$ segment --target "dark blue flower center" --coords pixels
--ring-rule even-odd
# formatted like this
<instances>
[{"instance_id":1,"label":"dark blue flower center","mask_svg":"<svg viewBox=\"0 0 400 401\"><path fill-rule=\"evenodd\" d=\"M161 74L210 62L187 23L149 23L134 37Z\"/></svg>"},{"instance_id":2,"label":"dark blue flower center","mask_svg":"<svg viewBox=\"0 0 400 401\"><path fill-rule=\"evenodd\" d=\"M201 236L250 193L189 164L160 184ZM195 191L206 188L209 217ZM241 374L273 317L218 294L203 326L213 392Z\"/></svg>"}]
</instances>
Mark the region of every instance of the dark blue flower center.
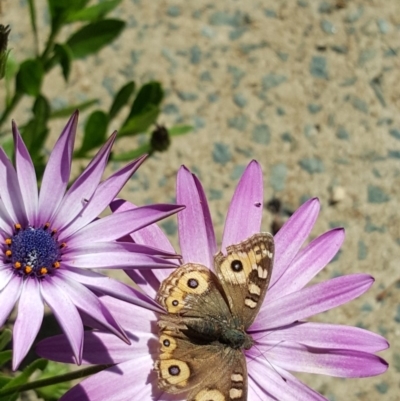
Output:
<instances>
[{"instance_id":1,"label":"dark blue flower center","mask_svg":"<svg viewBox=\"0 0 400 401\"><path fill-rule=\"evenodd\" d=\"M14 235L6 240L7 249L5 253L7 261L11 264L14 271L21 276L29 276L44 277L60 267L60 262L62 254L62 248L66 245L59 243L56 237L56 231L49 230L49 224L39 228L29 227L23 229L16 223L15 228Z\"/></svg>"}]
</instances>

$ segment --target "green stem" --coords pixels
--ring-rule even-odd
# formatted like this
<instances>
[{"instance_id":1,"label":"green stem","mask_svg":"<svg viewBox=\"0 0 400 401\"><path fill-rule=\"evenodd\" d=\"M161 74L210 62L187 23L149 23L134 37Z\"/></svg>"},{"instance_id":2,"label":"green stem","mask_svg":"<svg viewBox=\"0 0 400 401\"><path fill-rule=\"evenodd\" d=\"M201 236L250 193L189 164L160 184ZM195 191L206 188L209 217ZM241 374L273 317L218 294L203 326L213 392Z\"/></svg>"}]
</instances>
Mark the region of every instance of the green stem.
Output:
<instances>
[{"instance_id":1,"label":"green stem","mask_svg":"<svg viewBox=\"0 0 400 401\"><path fill-rule=\"evenodd\" d=\"M43 65L46 63L48 55L53 48L54 42L57 35L61 27L58 23L58 26L52 28L52 30L46 44L46 46L41 56L40 55L40 59L43 63Z\"/></svg>"},{"instance_id":2,"label":"green stem","mask_svg":"<svg viewBox=\"0 0 400 401\"><path fill-rule=\"evenodd\" d=\"M98 365L65 374L31 382L21 385L10 387L6 389L0 391L0 397L25 391L43 387L73 380L82 378L99 372L114 365Z\"/></svg>"}]
</instances>

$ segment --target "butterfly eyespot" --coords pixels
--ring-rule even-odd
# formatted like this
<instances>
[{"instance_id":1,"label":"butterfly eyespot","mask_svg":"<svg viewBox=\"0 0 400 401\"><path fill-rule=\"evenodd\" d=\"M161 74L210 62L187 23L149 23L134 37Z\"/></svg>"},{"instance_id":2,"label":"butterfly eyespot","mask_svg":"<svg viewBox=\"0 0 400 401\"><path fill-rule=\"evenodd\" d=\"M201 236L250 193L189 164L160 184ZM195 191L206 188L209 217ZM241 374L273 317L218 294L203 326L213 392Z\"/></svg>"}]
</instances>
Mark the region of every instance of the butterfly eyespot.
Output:
<instances>
[{"instance_id":1,"label":"butterfly eyespot","mask_svg":"<svg viewBox=\"0 0 400 401\"><path fill-rule=\"evenodd\" d=\"M179 305L179 301L177 300L173 300L172 303L172 305L176 307L177 306Z\"/></svg>"},{"instance_id":2,"label":"butterfly eyespot","mask_svg":"<svg viewBox=\"0 0 400 401\"><path fill-rule=\"evenodd\" d=\"M188 287L193 289L198 287L199 285L199 284L198 280L194 279L195 278L190 278L187 282Z\"/></svg>"},{"instance_id":3,"label":"butterfly eyespot","mask_svg":"<svg viewBox=\"0 0 400 401\"><path fill-rule=\"evenodd\" d=\"M243 270L243 265L241 261L239 260L233 260L231 263L231 267L232 271L237 272L239 272Z\"/></svg>"},{"instance_id":4,"label":"butterfly eyespot","mask_svg":"<svg viewBox=\"0 0 400 401\"><path fill-rule=\"evenodd\" d=\"M170 345L170 341L167 339L166 338L163 342L163 344L165 347L169 347Z\"/></svg>"},{"instance_id":5,"label":"butterfly eyespot","mask_svg":"<svg viewBox=\"0 0 400 401\"><path fill-rule=\"evenodd\" d=\"M177 365L173 365L168 368L168 371L171 376L175 376L179 375L181 371L179 367Z\"/></svg>"}]
</instances>

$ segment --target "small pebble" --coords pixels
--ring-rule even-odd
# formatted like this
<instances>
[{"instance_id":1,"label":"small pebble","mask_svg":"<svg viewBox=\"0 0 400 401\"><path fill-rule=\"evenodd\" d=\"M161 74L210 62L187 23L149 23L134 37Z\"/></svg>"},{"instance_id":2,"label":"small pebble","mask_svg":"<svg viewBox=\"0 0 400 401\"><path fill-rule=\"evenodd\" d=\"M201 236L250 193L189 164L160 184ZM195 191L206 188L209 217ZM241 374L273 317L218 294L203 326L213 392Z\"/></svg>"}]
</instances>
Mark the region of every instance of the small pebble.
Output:
<instances>
[{"instance_id":1,"label":"small pebble","mask_svg":"<svg viewBox=\"0 0 400 401\"><path fill-rule=\"evenodd\" d=\"M363 240L359 240L358 243L358 260L364 260L367 258L368 254L368 250L367 246Z\"/></svg>"},{"instance_id":2,"label":"small pebble","mask_svg":"<svg viewBox=\"0 0 400 401\"><path fill-rule=\"evenodd\" d=\"M318 158L314 157L310 158L305 158L300 160L299 163L300 167L304 170L311 174L318 173L320 173L324 171L324 165L322 160Z\"/></svg>"},{"instance_id":3,"label":"small pebble","mask_svg":"<svg viewBox=\"0 0 400 401\"><path fill-rule=\"evenodd\" d=\"M337 31L336 26L335 28L334 24L329 21L324 19L323 21L322 19L320 26L321 24L321 29L326 33L331 34L335 34Z\"/></svg>"},{"instance_id":4,"label":"small pebble","mask_svg":"<svg viewBox=\"0 0 400 401\"><path fill-rule=\"evenodd\" d=\"M228 119L228 123L227 121L229 127L237 129L239 131L243 131L245 130L247 126L248 120L246 116L242 114L232 118Z\"/></svg>"},{"instance_id":5,"label":"small pebble","mask_svg":"<svg viewBox=\"0 0 400 401\"><path fill-rule=\"evenodd\" d=\"M384 19L381 18L377 20L377 23L379 31L383 34L387 34L389 32L390 28L389 22Z\"/></svg>"},{"instance_id":6,"label":"small pebble","mask_svg":"<svg viewBox=\"0 0 400 401\"><path fill-rule=\"evenodd\" d=\"M322 110L323 106L322 105L314 104L316 103L312 103L308 105L308 109L311 114L317 114L318 112Z\"/></svg>"},{"instance_id":7,"label":"small pebble","mask_svg":"<svg viewBox=\"0 0 400 401\"><path fill-rule=\"evenodd\" d=\"M336 137L341 140L349 140L350 135L349 134L347 130L342 126L339 126L336 132Z\"/></svg>"},{"instance_id":8,"label":"small pebble","mask_svg":"<svg viewBox=\"0 0 400 401\"><path fill-rule=\"evenodd\" d=\"M377 186L372 185L368 185L367 190L367 198L369 203L377 203L377 204L381 203L385 203L389 201L390 199L389 195L381 188Z\"/></svg>"},{"instance_id":9,"label":"small pebble","mask_svg":"<svg viewBox=\"0 0 400 401\"><path fill-rule=\"evenodd\" d=\"M400 130L398 128L394 128L389 130L389 134L393 137L399 140L400 140Z\"/></svg>"},{"instance_id":10,"label":"small pebble","mask_svg":"<svg viewBox=\"0 0 400 401\"><path fill-rule=\"evenodd\" d=\"M268 90L280 85L281 84L287 80L287 77L283 75L271 73L266 75L262 78L262 85L264 90Z\"/></svg>"},{"instance_id":11,"label":"small pebble","mask_svg":"<svg viewBox=\"0 0 400 401\"><path fill-rule=\"evenodd\" d=\"M181 91L177 91L177 94L180 99L184 101L193 101L197 100L198 96L196 93L190 92Z\"/></svg>"},{"instance_id":12,"label":"small pebble","mask_svg":"<svg viewBox=\"0 0 400 401\"><path fill-rule=\"evenodd\" d=\"M343 186L335 186L331 189L330 194L330 198L329 203L332 205L336 204L343 201L346 197L346 192Z\"/></svg>"},{"instance_id":13,"label":"small pebble","mask_svg":"<svg viewBox=\"0 0 400 401\"><path fill-rule=\"evenodd\" d=\"M255 126L252 132L252 137L253 141L257 143L266 145L270 143L271 135L270 129L268 125L264 124L260 124L260 125Z\"/></svg>"},{"instance_id":14,"label":"small pebble","mask_svg":"<svg viewBox=\"0 0 400 401\"><path fill-rule=\"evenodd\" d=\"M217 142L214 145L213 153L212 154L214 162L224 165L232 159L232 155L230 150L228 146L226 144Z\"/></svg>"},{"instance_id":15,"label":"small pebble","mask_svg":"<svg viewBox=\"0 0 400 401\"><path fill-rule=\"evenodd\" d=\"M321 56L315 56L311 59L310 68L310 72L314 77L324 79L328 79L327 65L327 61L325 57Z\"/></svg>"},{"instance_id":16,"label":"small pebble","mask_svg":"<svg viewBox=\"0 0 400 401\"><path fill-rule=\"evenodd\" d=\"M286 164L282 163L280 163L272 166L271 170L270 183L274 191L282 191L285 187L285 181L287 176L287 172L288 172Z\"/></svg>"},{"instance_id":17,"label":"small pebble","mask_svg":"<svg viewBox=\"0 0 400 401\"><path fill-rule=\"evenodd\" d=\"M247 104L247 100L243 94L238 93L233 96L233 100L236 105L241 108L245 107Z\"/></svg>"},{"instance_id":18,"label":"small pebble","mask_svg":"<svg viewBox=\"0 0 400 401\"><path fill-rule=\"evenodd\" d=\"M171 17L177 17L181 15L181 11L180 7L176 5L171 5L173 6L169 6L167 10L167 15Z\"/></svg>"}]
</instances>

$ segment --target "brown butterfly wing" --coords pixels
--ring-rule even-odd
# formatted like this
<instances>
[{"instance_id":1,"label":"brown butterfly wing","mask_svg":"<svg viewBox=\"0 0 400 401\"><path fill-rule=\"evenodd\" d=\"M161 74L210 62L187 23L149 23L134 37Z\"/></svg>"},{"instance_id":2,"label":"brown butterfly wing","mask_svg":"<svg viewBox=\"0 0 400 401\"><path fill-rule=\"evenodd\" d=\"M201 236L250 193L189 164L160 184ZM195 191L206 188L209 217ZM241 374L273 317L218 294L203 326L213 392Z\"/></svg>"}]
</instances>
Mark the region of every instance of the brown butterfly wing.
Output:
<instances>
[{"instance_id":1,"label":"brown butterfly wing","mask_svg":"<svg viewBox=\"0 0 400 401\"><path fill-rule=\"evenodd\" d=\"M227 247L227 255L223 255L220 251L215 257L215 269L228 301L232 315L247 329L253 322L264 300L272 273L274 253L274 243L273 236L268 233L259 233L238 244Z\"/></svg>"},{"instance_id":2,"label":"brown butterfly wing","mask_svg":"<svg viewBox=\"0 0 400 401\"><path fill-rule=\"evenodd\" d=\"M157 294L157 300L167 311L171 316L179 316L181 325L189 326L196 331L209 338L213 339L214 332L227 325L232 325L232 316L229 308L222 294L222 288L219 283L217 278L206 266L190 263L181 266L174 271L167 279L163 281Z\"/></svg>"},{"instance_id":3,"label":"brown butterfly wing","mask_svg":"<svg viewBox=\"0 0 400 401\"><path fill-rule=\"evenodd\" d=\"M154 365L158 375L158 384L161 389L169 393L177 394L183 392L187 392L187 401L224 401L228 400L247 401L247 374L245 357L241 351L226 347L220 343L204 344L195 343L176 328L176 323L169 314L160 318L160 356Z\"/></svg>"}]
</instances>

